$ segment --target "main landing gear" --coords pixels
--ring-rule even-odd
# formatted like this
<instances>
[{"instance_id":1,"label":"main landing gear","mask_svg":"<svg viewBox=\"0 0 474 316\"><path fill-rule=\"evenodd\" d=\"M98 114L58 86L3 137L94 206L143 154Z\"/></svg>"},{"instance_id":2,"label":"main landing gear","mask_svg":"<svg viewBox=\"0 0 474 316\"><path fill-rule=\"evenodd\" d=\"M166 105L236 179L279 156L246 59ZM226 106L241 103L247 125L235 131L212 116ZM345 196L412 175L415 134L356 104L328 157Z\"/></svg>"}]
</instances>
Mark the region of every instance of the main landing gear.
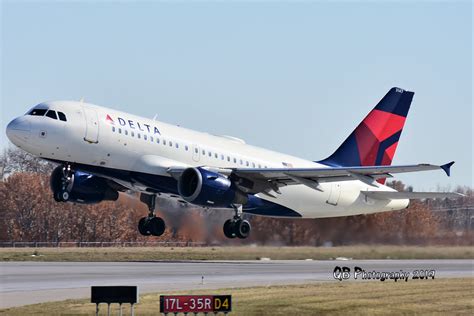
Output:
<instances>
[{"instance_id":1,"label":"main landing gear","mask_svg":"<svg viewBox=\"0 0 474 316\"><path fill-rule=\"evenodd\" d=\"M53 193L54 200L57 202L67 202L69 199L74 180L74 172L72 169L71 164L67 163L62 168L58 168L53 171L59 173L60 181L60 185ZM57 177L53 175L53 178Z\"/></svg>"},{"instance_id":2,"label":"main landing gear","mask_svg":"<svg viewBox=\"0 0 474 316\"><path fill-rule=\"evenodd\" d=\"M164 233L165 229L165 223L163 219L159 217L156 217L155 213L156 201L156 194L150 194L152 195L141 193L140 200L148 206L149 212L148 216L141 218L138 224L138 229L141 235L148 236L152 235L155 236L160 236Z\"/></svg>"},{"instance_id":3,"label":"main landing gear","mask_svg":"<svg viewBox=\"0 0 474 316\"><path fill-rule=\"evenodd\" d=\"M224 235L228 238L233 238L237 237L241 239L245 239L249 236L251 229L250 223L248 221L241 218L242 212L242 205L231 205L234 209L235 213L233 219L229 219L225 222L223 227Z\"/></svg>"}]
</instances>

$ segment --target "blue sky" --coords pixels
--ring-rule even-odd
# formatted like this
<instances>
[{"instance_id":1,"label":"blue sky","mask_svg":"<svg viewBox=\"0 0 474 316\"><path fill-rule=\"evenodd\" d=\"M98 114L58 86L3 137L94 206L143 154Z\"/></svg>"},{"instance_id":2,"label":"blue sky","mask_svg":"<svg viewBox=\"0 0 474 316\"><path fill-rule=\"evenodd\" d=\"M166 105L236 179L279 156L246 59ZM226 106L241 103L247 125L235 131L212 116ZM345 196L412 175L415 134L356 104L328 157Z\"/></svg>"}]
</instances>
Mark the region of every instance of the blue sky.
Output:
<instances>
[{"instance_id":1,"label":"blue sky","mask_svg":"<svg viewBox=\"0 0 474 316\"><path fill-rule=\"evenodd\" d=\"M324 158L332 153L392 85L415 91L415 97L393 163L406 164L422 162L441 163L456 160L452 177L447 179L441 172L430 172L396 177L418 189L433 190L438 186L472 185L473 174L472 51L472 5L471 1L421 2L277 2L91 2L42 2L2 1L1 133L0 147L9 145L4 132L7 122L43 100L79 99L148 117L157 115L158 119L198 130L241 137L251 144L314 160Z\"/></svg>"}]
</instances>

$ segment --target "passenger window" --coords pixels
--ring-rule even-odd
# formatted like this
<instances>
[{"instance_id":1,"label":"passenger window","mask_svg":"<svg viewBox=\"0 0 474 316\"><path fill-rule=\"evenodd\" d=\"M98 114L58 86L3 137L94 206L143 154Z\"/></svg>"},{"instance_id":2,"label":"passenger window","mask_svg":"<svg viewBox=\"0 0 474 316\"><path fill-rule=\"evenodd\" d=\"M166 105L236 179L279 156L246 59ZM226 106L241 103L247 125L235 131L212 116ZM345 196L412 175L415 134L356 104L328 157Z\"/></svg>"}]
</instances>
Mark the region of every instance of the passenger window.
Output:
<instances>
[{"instance_id":1,"label":"passenger window","mask_svg":"<svg viewBox=\"0 0 474 316\"><path fill-rule=\"evenodd\" d=\"M216 152L214 155L216 159L218 158L218 154Z\"/></svg>"},{"instance_id":2,"label":"passenger window","mask_svg":"<svg viewBox=\"0 0 474 316\"><path fill-rule=\"evenodd\" d=\"M39 116L44 116L46 114L47 110L45 109L34 109L28 113L30 114L28 115Z\"/></svg>"},{"instance_id":3,"label":"passenger window","mask_svg":"<svg viewBox=\"0 0 474 316\"><path fill-rule=\"evenodd\" d=\"M57 120L57 116L55 111L49 110L46 114L47 117Z\"/></svg>"},{"instance_id":4,"label":"passenger window","mask_svg":"<svg viewBox=\"0 0 474 316\"><path fill-rule=\"evenodd\" d=\"M177 143L175 143L175 147L178 148L179 148L179 144Z\"/></svg>"},{"instance_id":5,"label":"passenger window","mask_svg":"<svg viewBox=\"0 0 474 316\"><path fill-rule=\"evenodd\" d=\"M249 166L249 162L247 160L246 162L246 166L248 167Z\"/></svg>"},{"instance_id":6,"label":"passenger window","mask_svg":"<svg viewBox=\"0 0 474 316\"><path fill-rule=\"evenodd\" d=\"M150 136L150 141L153 142L154 140L152 136Z\"/></svg>"},{"instance_id":7,"label":"passenger window","mask_svg":"<svg viewBox=\"0 0 474 316\"><path fill-rule=\"evenodd\" d=\"M143 138L145 139L143 140L147 140L147 135L145 134Z\"/></svg>"},{"instance_id":8,"label":"passenger window","mask_svg":"<svg viewBox=\"0 0 474 316\"><path fill-rule=\"evenodd\" d=\"M212 156L212 152L209 151L208 154L209 158L210 157Z\"/></svg>"},{"instance_id":9,"label":"passenger window","mask_svg":"<svg viewBox=\"0 0 474 316\"><path fill-rule=\"evenodd\" d=\"M128 130L124 130L124 134L127 135L128 135Z\"/></svg>"},{"instance_id":10,"label":"passenger window","mask_svg":"<svg viewBox=\"0 0 474 316\"><path fill-rule=\"evenodd\" d=\"M252 162L252 167L255 168L255 164L256 163Z\"/></svg>"},{"instance_id":11,"label":"passenger window","mask_svg":"<svg viewBox=\"0 0 474 316\"><path fill-rule=\"evenodd\" d=\"M140 139L141 138L141 134L139 133L137 133L137 138Z\"/></svg>"},{"instance_id":12,"label":"passenger window","mask_svg":"<svg viewBox=\"0 0 474 316\"><path fill-rule=\"evenodd\" d=\"M115 132L115 128L116 127L112 126L112 132Z\"/></svg>"},{"instance_id":13,"label":"passenger window","mask_svg":"<svg viewBox=\"0 0 474 316\"><path fill-rule=\"evenodd\" d=\"M160 143L160 139L158 138L156 138L156 143L159 144Z\"/></svg>"},{"instance_id":14,"label":"passenger window","mask_svg":"<svg viewBox=\"0 0 474 316\"><path fill-rule=\"evenodd\" d=\"M173 145L171 141L169 143L170 148L171 146L172 148L172 144Z\"/></svg>"},{"instance_id":15,"label":"passenger window","mask_svg":"<svg viewBox=\"0 0 474 316\"><path fill-rule=\"evenodd\" d=\"M243 162L242 159L240 159L240 163L242 166Z\"/></svg>"},{"instance_id":16,"label":"passenger window","mask_svg":"<svg viewBox=\"0 0 474 316\"><path fill-rule=\"evenodd\" d=\"M163 140L163 145L166 145L166 140Z\"/></svg>"},{"instance_id":17,"label":"passenger window","mask_svg":"<svg viewBox=\"0 0 474 316\"><path fill-rule=\"evenodd\" d=\"M261 164L258 164L258 168L261 168Z\"/></svg>"},{"instance_id":18,"label":"passenger window","mask_svg":"<svg viewBox=\"0 0 474 316\"><path fill-rule=\"evenodd\" d=\"M63 121L67 121L66 116L63 112L59 112L59 110L57 113L60 120Z\"/></svg>"},{"instance_id":19,"label":"passenger window","mask_svg":"<svg viewBox=\"0 0 474 316\"><path fill-rule=\"evenodd\" d=\"M134 137L134 133L135 132L131 131L131 136Z\"/></svg>"},{"instance_id":20,"label":"passenger window","mask_svg":"<svg viewBox=\"0 0 474 316\"><path fill-rule=\"evenodd\" d=\"M224 156L225 155L221 154L221 160L224 160Z\"/></svg>"},{"instance_id":21,"label":"passenger window","mask_svg":"<svg viewBox=\"0 0 474 316\"><path fill-rule=\"evenodd\" d=\"M119 128L118 131L119 134L123 133L122 132L121 128Z\"/></svg>"},{"instance_id":22,"label":"passenger window","mask_svg":"<svg viewBox=\"0 0 474 316\"><path fill-rule=\"evenodd\" d=\"M185 150L188 151L188 147L189 146L185 145Z\"/></svg>"},{"instance_id":23,"label":"passenger window","mask_svg":"<svg viewBox=\"0 0 474 316\"><path fill-rule=\"evenodd\" d=\"M236 163L237 163L237 159L235 158L233 158L233 162Z\"/></svg>"},{"instance_id":24,"label":"passenger window","mask_svg":"<svg viewBox=\"0 0 474 316\"><path fill-rule=\"evenodd\" d=\"M198 153L198 149L196 147L195 149L195 153Z\"/></svg>"},{"instance_id":25,"label":"passenger window","mask_svg":"<svg viewBox=\"0 0 474 316\"><path fill-rule=\"evenodd\" d=\"M230 162L230 156L227 156L227 161Z\"/></svg>"},{"instance_id":26,"label":"passenger window","mask_svg":"<svg viewBox=\"0 0 474 316\"><path fill-rule=\"evenodd\" d=\"M202 155L205 155L205 150L202 150Z\"/></svg>"}]
</instances>

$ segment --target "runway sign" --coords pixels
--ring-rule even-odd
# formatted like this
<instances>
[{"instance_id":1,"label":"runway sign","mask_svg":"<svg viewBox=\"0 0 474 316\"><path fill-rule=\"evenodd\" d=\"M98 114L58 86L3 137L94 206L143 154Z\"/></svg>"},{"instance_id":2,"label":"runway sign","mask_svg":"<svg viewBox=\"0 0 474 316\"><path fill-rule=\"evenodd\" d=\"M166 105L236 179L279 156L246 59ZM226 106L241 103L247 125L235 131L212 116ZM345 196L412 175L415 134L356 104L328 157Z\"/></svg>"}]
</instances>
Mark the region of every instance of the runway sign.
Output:
<instances>
[{"instance_id":1,"label":"runway sign","mask_svg":"<svg viewBox=\"0 0 474 316\"><path fill-rule=\"evenodd\" d=\"M222 312L226 313L232 311L232 304L231 295L160 295L160 313L215 313Z\"/></svg>"},{"instance_id":2,"label":"runway sign","mask_svg":"<svg viewBox=\"0 0 474 316\"><path fill-rule=\"evenodd\" d=\"M138 303L139 299L137 286L91 286L91 303L97 303L95 304L105 303L109 304L113 303L117 303L121 304L126 303L133 304Z\"/></svg>"}]
</instances>

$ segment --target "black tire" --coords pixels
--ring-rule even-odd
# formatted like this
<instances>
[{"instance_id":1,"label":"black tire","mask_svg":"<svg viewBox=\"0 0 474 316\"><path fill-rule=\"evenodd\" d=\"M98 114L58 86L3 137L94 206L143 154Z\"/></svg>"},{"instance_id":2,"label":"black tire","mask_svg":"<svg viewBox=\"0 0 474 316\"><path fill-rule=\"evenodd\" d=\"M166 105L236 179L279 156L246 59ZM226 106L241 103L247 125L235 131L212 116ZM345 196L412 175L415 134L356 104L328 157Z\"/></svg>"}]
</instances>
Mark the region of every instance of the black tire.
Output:
<instances>
[{"instance_id":1,"label":"black tire","mask_svg":"<svg viewBox=\"0 0 474 316\"><path fill-rule=\"evenodd\" d=\"M54 200L57 202L67 202L70 198L70 193L67 191L60 189L62 190L57 191L53 194Z\"/></svg>"},{"instance_id":2,"label":"black tire","mask_svg":"<svg viewBox=\"0 0 474 316\"><path fill-rule=\"evenodd\" d=\"M239 219L235 224L234 231L235 229L235 234L236 234L238 238L243 239L247 238L249 236L251 229L250 223L246 220L243 220Z\"/></svg>"},{"instance_id":3,"label":"black tire","mask_svg":"<svg viewBox=\"0 0 474 316\"><path fill-rule=\"evenodd\" d=\"M53 195L54 200L57 202L63 202L60 195L60 192L54 192Z\"/></svg>"},{"instance_id":4,"label":"black tire","mask_svg":"<svg viewBox=\"0 0 474 316\"><path fill-rule=\"evenodd\" d=\"M69 192L65 191L62 191L61 194L61 200L65 202L69 200L70 195Z\"/></svg>"},{"instance_id":5,"label":"black tire","mask_svg":"<svg viewBox=\"0 0 474 316\"><path fill-rule=\"evenodd\" d=\"M141 218L138 224L138 229L141 235L146 236L150 236L151 234L148 227L149 227L148 222L146 217L142 217L144 218Z\"/></svg>"},{"instance_id":6,"label":"black tire","mask_svg":"<svg viewBox=\"0 0 474 316\"><path fill-rule=\"evenodd\" d=\"M233 220L229 219L224 223L223 230L224 234L226 237L231 239L236 237L236 235L234 231L234 224L235 222Z\"/></svg>"},{"instance_id":7,"label":"black tire","mask_svg":"<svg viewBox=\"0 0 474 316\"><path fill-rule=\"evenodd\" d=\"M166 226L165 228L165 223L163 219L159 217L154 217L149 220L148 225L151 235L156 236L160 236L164 233Z\"/></svg>"}]
</instances>

